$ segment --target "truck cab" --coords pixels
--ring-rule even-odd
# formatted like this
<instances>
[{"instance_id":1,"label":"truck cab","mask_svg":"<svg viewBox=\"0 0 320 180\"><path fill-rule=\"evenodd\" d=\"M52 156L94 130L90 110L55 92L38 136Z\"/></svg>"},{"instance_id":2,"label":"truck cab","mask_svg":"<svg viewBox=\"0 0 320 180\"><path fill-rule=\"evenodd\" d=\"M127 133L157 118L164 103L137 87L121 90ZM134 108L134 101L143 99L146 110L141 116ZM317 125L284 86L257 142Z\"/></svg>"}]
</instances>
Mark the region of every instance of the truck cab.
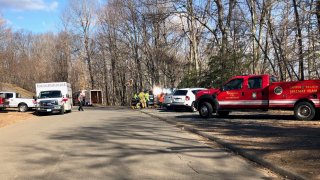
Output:
<instances>
[{"instance_id":1,"label":"truck cab","mask_svg":"<svg viewBox=\"0 0 320 180\"><path fill-rule=\"evenodd\" d=\"M250 109L255 108L263 109L268 107L268 87L270 84L270 75L250 75L246 76L236 76L225 83L217 94L217 99L219 102L219 109L236 109L241 108Z\"/></svg>"}]
</instances>

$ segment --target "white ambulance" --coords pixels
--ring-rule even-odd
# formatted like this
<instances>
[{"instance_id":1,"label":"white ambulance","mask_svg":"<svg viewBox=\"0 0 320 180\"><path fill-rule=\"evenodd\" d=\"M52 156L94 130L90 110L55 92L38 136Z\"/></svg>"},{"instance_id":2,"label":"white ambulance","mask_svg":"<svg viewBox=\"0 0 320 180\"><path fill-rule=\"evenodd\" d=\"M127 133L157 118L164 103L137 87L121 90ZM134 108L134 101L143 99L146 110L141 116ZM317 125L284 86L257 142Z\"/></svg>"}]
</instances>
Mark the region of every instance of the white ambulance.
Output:
<instances>
[{"instance_id":1,"label":"white ambulance","mask_svg":"<svg viewBox=\"0 0 320 180\"><path fill-rule=\"evenodd\" d=\"M37 97L36 104L37 102L36 112L37 114L48 113L59 112L57 113L63 114L66 112L71 112L72 110L72 93L71 86L69 83L65 82L53 82L51 83L36 83L36 91Z\"/></svg>"}]
</instances>

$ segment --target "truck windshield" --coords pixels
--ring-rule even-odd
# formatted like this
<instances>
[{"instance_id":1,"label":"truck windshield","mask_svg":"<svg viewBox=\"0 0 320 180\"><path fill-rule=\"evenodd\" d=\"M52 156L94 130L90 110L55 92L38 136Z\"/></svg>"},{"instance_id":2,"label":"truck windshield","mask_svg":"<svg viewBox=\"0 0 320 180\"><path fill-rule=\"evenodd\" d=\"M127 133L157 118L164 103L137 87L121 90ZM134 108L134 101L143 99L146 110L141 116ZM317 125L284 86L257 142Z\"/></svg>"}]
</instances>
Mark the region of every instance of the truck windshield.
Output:
<instances>
[{"instance_id":1,"label":"truck windshield","mask_svg":"<svg viewBox=\"0 0 320 180\"><path fill-rule=\"evenodd\" d=\"M39 99L50 98L61 98L62 96L61 91L42 91L41 93L40 91Z\"/></svg>"}]
</instances>

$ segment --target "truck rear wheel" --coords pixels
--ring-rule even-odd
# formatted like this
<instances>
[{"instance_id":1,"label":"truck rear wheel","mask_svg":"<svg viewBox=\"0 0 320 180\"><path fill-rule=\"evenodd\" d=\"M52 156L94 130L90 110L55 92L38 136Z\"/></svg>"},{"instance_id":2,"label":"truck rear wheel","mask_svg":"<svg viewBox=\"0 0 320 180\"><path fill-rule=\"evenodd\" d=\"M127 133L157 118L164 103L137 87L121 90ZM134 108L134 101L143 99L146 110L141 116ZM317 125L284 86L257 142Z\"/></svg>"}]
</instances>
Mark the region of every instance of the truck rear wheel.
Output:
<instances>
[{"instance_id":1,"label":"truck rear wheel","mask_svg":"<svg viewBox=\"0 0 320 180\"><path fill-rule=\"evenodd\" d=\"M294 109L294 114L296 118L296 119L301 120L310 120L314 119L316 112L315 108L314 107L311 103L307 102L301 102L297 104Z\"/></svg>"},{"instance_id":2,"label":"truck rear wheel","mask_svg":"<svg viewBox=\"0 0 320 180\"><path fill-rule=\"evenodd\" d=\"M21 112L26 112L28 110L28 106L26 104L22 103L23 104L19 104L18 107L18 111Z\"/></svg>"},{"instance_id":3,"label":"truck rear wheel","mask_svg":"<svg viewBox=\"0 0 320 180\"><path fill-rule=\"evenodd\" d=\"M211 104L209 102L205 102L201 104L199 109L199 113L202 118L209 118L211 117L213 112L213 108Z\"/></svg>"}]
</instances>

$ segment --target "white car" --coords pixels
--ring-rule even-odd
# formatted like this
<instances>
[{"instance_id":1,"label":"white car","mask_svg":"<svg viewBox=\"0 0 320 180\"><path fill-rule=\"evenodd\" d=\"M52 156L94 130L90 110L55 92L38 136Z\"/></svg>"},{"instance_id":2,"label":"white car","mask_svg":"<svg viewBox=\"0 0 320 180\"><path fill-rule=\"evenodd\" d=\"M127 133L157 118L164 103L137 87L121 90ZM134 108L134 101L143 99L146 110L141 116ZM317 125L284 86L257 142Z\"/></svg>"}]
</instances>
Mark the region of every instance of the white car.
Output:
<instances>
[{"instance_id":1,"label":"white car","mask_svg":"<svg viewBox=\"0 0 320 180\"><path fill-rule=\"evenodd\" d=\"M177 89L172 96L172 102L171 106L175 109L179 108L180 107L184 107L189 109L194 112L196 110L194 106L194 105L196 98L195 96L198 91L205 90L205 88L184 88L182 89Z\"/></svg>"}]
</instances>

